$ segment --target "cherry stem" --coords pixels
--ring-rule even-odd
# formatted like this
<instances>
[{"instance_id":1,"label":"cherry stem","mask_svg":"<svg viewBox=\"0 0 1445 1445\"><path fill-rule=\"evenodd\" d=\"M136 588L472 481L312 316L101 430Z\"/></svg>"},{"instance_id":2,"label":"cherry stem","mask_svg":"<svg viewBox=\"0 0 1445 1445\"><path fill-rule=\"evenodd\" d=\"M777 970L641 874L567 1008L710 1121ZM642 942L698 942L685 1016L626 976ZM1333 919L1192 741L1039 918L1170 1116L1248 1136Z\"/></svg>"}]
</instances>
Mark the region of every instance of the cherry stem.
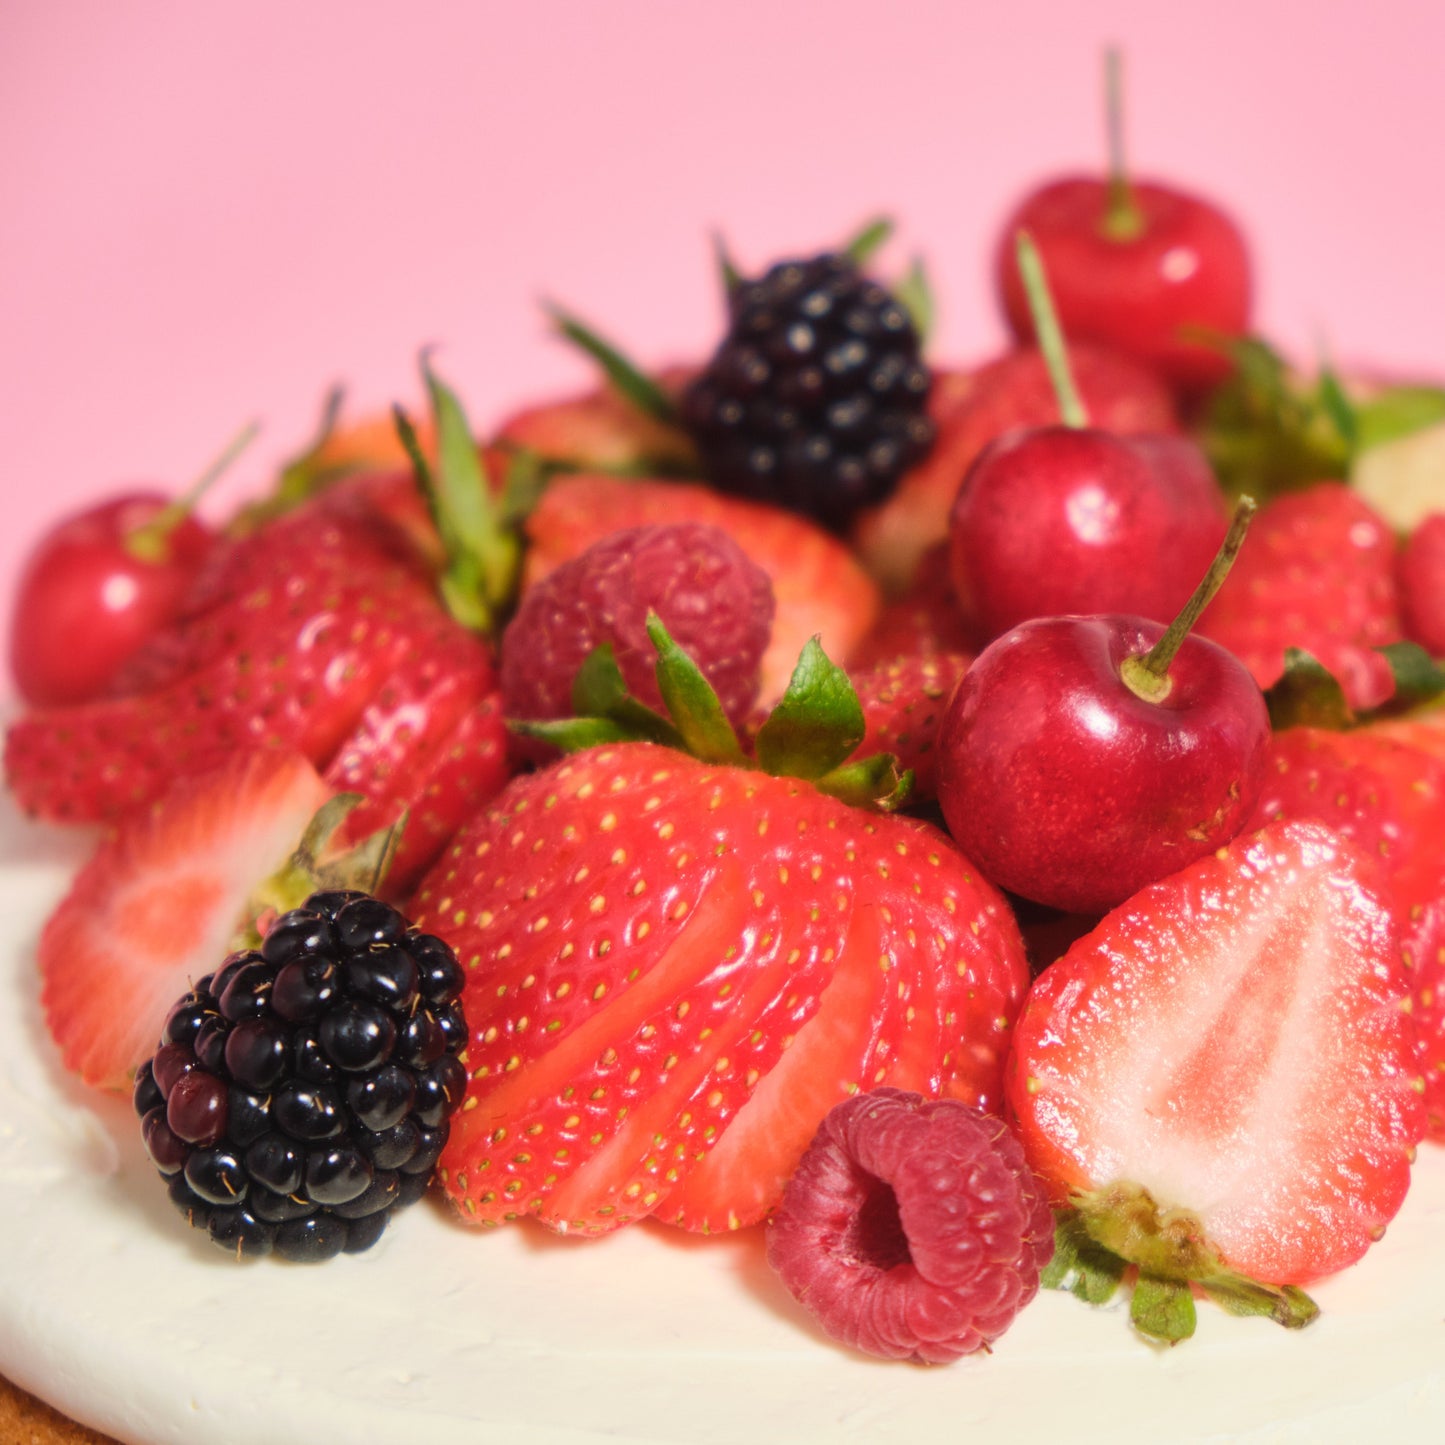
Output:
<instances>
[{"instance_id":1,"label":"cherry stem","mask_svg":"<svg viewBox=\"0 0 1445 1445\"><path fill-rule=\"evenodd\" d=\"M1016 236L1017 262L1025 291L1039 347L1043 355L1064 424L1079 430L1089 425L1089 416L1076 386L1069 363L1066 346L1040 255L1028 231L1020 230Z\"/></svg>"},{"instance_id":2,"label":"cherry stem","mask_svg":"<svg viewBox=\"0 0 1445 1445\"><path fill-rule=\"evenodd\" d=\"M1237 557L1257 508L1253 497L1243 496L1237 502L1226 537L1205 575L1179 613L1148 653L1126 658L1121 666L1122 679L1139 696L1150 701L1161 701L1170 691L1169 667L1200 616L1222 586Z\"/></svg>"},{"instance_id":3,"label":"cherry stem","mask_svg":"<svg viewBox=\"0 0 1445 1445\"><path fill-rule=\"evenodd\" d=\"M147 522L130 533L125 540L126 547L134 556L145 561L156 562L164 560L167 540L178 525L193 513L200 499L260 433L259 422L252 421L236 435L223 451L181 497L163 507Z\"/></svg>"},{"instance_id":4,"label":"cherry stem","mask_svg":"<svg viewBox=\"0 0 1445 1445\"><path fill-rule=\"evenodd\" d=\"M1123 107L1122 55L1118 48L1110 46L1105 53L1105 81L1106 127L1109 161L1108 198L1103 224L1104 234L1111 239L1121 241L1134 239L1143 232L1144 222L1129 178L1125 151Z\"/></svg>"}]
</instances>

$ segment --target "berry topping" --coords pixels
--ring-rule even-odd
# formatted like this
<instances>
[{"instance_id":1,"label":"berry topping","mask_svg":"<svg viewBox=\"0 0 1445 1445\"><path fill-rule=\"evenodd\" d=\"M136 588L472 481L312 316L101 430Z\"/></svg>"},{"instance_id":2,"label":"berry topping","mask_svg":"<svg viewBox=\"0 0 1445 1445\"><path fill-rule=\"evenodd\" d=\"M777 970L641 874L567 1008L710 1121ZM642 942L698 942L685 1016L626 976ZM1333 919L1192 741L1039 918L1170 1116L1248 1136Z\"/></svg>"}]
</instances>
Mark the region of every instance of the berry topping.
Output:
<instances>
[{"instance_id":1,"label":"berry topping","mask_svg":"<svg viewBox=\"0 0 1445 1445\"><path fill-rule=\"evenodd\" d=\"M829 1335L866 1353L938 1364L988 1347L1038 1291L1040 1271L1053 1255L1053 1216L1017 1142L1001 1121L955 1100L929 1100L898 1089L884 1088L849 1099L830 1111L797 1169L768 1228L768 1258L794 1296L812 1312Z\"/></svg>"},{"instance_id":2,"label":"berry topping","mask_svg":"<svg viewBox=\"0 0 1445 1445\"><path fill-rule=\"evenodd\" d=\"M165 1036L189 1033L216 1040L202 1055L181 1042L166 1042L138 1072L134 1100L146 1146L180 1210L222 1247L239 1255L277 1254L303 1263L366 1249L380 1237L389 1213L423 1193L465 1090L467 1072L457 1059L465 1029L448 1038L437 1015L456 1006L419 995L415 981L424 976L432 994L456 995L461 971L439 938L414 931L396 910L358 893L324 891L275 921L260 950L236 955L171 1009Z\"/></svg>"},{"instance_id":3,"label":"berry topping","mask_svg":"<svg viewBox=\"0 0 1445 1445\"><path fill-rule=\"evenodd\" d=\"M842 255L826 254L813 259L777 263L761 279L739 283L730 296L730 326L720 348L683 397L683 415L701 454L709 479L720 489L779 503L841 529L860 507L882 500L893 490L904 471L927 453L935 431L926 409L931 376L920 358L920 339L903 305Z\"/></svg>"},{"instance_id":4,"label":"berry topping","mask_svg":"<svg viewBox=\"0 0 1445 1445\"><path fill-rule=\"evenodd\" d=\"M771 633L774 605L770 580L728 534L716 527L688 522L638 528L605 536L529 589L502 642L502 693L509 717L550 720L572 715L572 690L580 665L597 646L608 642L631 693L656 708L662 701L654 675L656 655L645 628L649 611L655 612L707 676L734 724L745 718L758 694L760 664Z\"/></svg>"}]
</instances>

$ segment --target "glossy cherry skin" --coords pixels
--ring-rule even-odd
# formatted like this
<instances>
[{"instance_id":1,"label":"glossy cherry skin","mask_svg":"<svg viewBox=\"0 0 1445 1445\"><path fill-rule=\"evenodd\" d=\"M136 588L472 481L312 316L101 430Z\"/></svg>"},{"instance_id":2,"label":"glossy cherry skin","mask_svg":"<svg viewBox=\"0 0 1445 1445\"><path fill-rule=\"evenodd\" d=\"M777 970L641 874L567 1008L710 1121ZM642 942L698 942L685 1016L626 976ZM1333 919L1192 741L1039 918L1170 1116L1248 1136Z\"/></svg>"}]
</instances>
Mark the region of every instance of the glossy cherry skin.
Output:
<instances>
[{"instance_id":1,"label":"glossy cherry skin","mask_svg":"<svg viewBox=\"0 0 1445 1445\"><path fill-rule=\"evenodd\" d=\"M24 568L15 598L10 651L11 672L19 693L28 702L41 707L85 702L103 695L120 667L160 628L174 618L189 587L211 549L214 534L194 517L185 517L167 536L162 556L155 560L140 559L127 548L126 539L170 503L170 499L156 493L135 493L113 498L61 521L41 539Z\"/></svg>"},{"instance_id":2,"label":"glossy cherry skin","mask_svg":"<svg viewBox=\"0 0 1445 1445\"><path fill-rule=\"evenodd\" d=\"M1187 394L1206 389L1227 377L1232 363L1217 350L1185 339L1182 332L1194 326L1235 338L1249 329L1253 287L1250 254L1242 232L1224 212L1208 201L1170 187L1140 182L1131 187L1142 222L1138 235L1118 240L1105 229L1110 196L1106 180L1068 177L1042 187L1025 198L1003 228L995 260L996 283L1008 323L1017 337L1029 341L1035 335L1015 256L1017 231L1028 230L1041 254L1062 328L1068 337L1106 342L1150 365Z\"/></svg>"},{"instance_id":3,"label":"glossy cherry skin","mask_svg":"<svg viewBox=\"0 0 1445 1445\"><path fill-rule=\"evenodd\" d=\"M1148 884L1227 843L1248 819L1263 782L1270 725L1262 694L1247 670L1226 649L1199 637L1187 637L1169 669L1170 689L1163 701L1145 701L1126 685L1119 672L1125 658L1147 652L1165 628L1141 618L1115 615L1037 619L1006 633L983 652L963 678L945 713L938 741L938 799L958 846L992 882L1016 894L1071 913L1102 914Z\"/></svg>"},{"instance_id":4,"label":"glossy cherry skin","mask_svg":"<svg viewBox=\"0 0 1445 1445\"><path fill-rule=\"evenodd\" d=\"M1223 541L1227 526L1224 498L1201 451L1185 438L1160 433L1124 437L1097 429L1054 426L1018 432L997 440L980 454L963 480L950 518L950 573L960 609L980 644L1033 617L1110 612L1134 613L1166 623L1177 614Z\"/></svg>"}]
</instances>

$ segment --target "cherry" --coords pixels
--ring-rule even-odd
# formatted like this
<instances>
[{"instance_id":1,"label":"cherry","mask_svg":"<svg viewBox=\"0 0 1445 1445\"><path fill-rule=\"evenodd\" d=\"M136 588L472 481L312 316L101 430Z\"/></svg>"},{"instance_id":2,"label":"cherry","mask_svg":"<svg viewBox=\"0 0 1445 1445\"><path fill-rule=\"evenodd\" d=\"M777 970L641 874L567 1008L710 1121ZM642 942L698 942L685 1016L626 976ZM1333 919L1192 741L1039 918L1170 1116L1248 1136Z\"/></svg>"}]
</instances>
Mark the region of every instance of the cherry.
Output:
<instances>
[{"instance_id":1,"label":"cherry","mask_svg":"<svg viewBox=\"0 0 1445 1445\"><path fill-rule=\"evenodd\" d=\"M1202 452L1187 438L1170 434L1119 435L1090 426L1074 382L1039 255L1027 234L1020 234L1017 245L1041 348L1054 380L1064 424L1028 429L997 438L974 460L957 493L950 521L950 572L959 606L980 644L1032 617L1077 613L1128 612L1163 621L1177 612L1223 539L1226 526L1223 497Z\"/></svg>"},{"instance_id":2,"label":"cherry","mask_svg":"<svg viewBox=\"0 0 1445 1445\"><path fill-rule=\"evenodd\" d=\"M253 426L236 439L183 499L176 501L154 492L127 492L64 519L41 538L22 571L13 613L10 656L11 672L21 697L35 706L83 703L104 695L122 667L149 638L176 616L190 585L212 548L214 533L193 515L194 502L256 433Z\"/></svg>"},{"instance_id":3,"label":"cherry","mask_svg":"<svg viewBox=\"0 0 1445 1445\"><path fill-rule=\"evenodd\" d=\"M1262 784L1270 725L1262 694L1247 669L1230 652L1188 631L1219 586L1241 544L1255 504L1245 498L1206 577L1169 628L1139 616L1107 615L1042 618L1025 623L993 642L966 673L946 711L938 739L938 801L958 845L994 883L1035 902L1074 913L1099 914L1231 839L1246 822Z\"/></svg>"},{"instance_id":4,"label":"cherry","mask_svg":"<svg viewBox=\"0 0 1445 1445\"><path fill-rule=\"evenodd\" d=\"M1110 51L1107 92L1111 168L1108 178L1070 176L1053 181L1028 194L1006 222L995 263L997 289L1010 327L1021 340L1031 335L1027 298L1015 260L1013 238L1021 228L1033 234L1048 265L1062 321L1072 336L1105 342L1154 366L1185 393L1197 393L1226 378L1233 363L1218 349L1187 337L1192 329L1235 338L1248 331L1253 284L1247 244L1235 222L1214 203L1171 186L1129 179L1124 165L1118 58Z\"/></svg>"}]
</instances>

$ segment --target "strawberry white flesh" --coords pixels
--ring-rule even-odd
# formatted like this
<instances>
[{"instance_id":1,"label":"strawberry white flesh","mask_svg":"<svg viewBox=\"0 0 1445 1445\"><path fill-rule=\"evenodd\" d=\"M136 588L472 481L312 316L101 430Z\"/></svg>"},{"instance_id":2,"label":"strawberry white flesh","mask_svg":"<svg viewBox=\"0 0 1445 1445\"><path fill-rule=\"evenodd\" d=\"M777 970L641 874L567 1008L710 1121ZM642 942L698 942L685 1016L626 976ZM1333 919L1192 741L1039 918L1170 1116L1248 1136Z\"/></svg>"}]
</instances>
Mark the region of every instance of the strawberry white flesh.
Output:
<instances>
[{"instance_id":1,"label":"strawberry white flesh","mask_svg":"<svg viewBox=\"0 0 1445 1445\"><path fill-rule=\"evenodd\" d=\"M127 1088L137 1066L154 1053L168 1009L194 982L220 965L254 889L286 861L331 791L305 759L294 754L266 753L243 758L212 774L184 780L150 808L126 820L102 842L48 922L39 945L43 1012L66 1065L93 1086Z\"/></svg>"},{"instance_id":2,"label":"strawberry white flesh","mask_svg":"<svg viewBox=\"0 0 1445 1445\"><path fill-rule=\"evenodd\" d=\"M1267 828L1137 894L1035 981L1018 1026L1007 1088L1028 1156L1061 1198L1126 1180L1145 1187L1159 1206L1195 1213L1225 1264L1256 1279L1289 1285L1327 1274L1359 1258L1395 1213L1408 1187L1410 1158L1425 1125L1410 1019L1402 1004L1410 992L1391 911L1376 889L1370 865L1338 836L1316 824L1290 823Z\"/></svg>"}]
</instances>

